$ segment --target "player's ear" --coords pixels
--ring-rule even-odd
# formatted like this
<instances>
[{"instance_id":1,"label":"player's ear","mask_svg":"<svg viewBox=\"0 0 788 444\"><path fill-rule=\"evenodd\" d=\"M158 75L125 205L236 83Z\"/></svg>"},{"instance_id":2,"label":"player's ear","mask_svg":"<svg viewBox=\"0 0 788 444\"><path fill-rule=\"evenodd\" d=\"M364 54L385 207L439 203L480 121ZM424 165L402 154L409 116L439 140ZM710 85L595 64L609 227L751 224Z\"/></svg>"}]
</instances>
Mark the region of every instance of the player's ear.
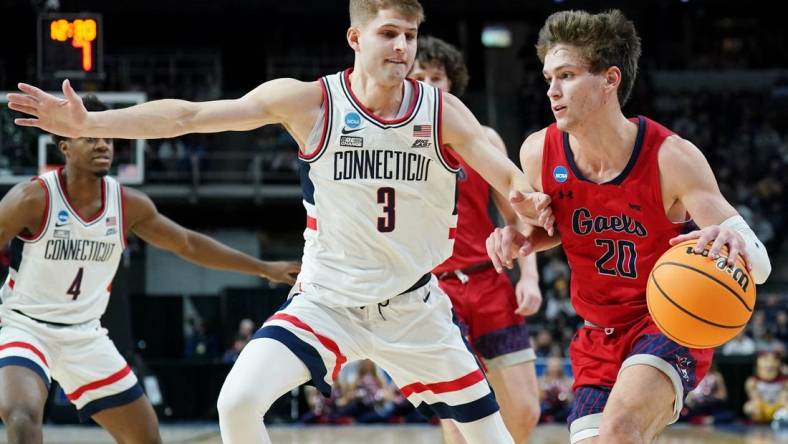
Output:
<instances>
[{"instance_id":1,"label":"player's ear","mask_svg":"<svg viewBox=\"0 0 788 444\"><path fill-rule=\"evenodd\" d=\"M61 140L57 142L57 147L59 151L60 151L64 158L64 159L67 158L68 144L69 143L65 140Z\"/></svg>"},{"instance_id":2,"label":"player's ear","mask_svg":"<svg viewBox=\"0 0 788 444\"><path fill-rule=\"evenodd\" d=\"M621 71L618 67L614 66L610 66L605 73L605 88L616 88L620 85L622 76Z\"/></svg>"},{"instance_id":3,"label":"player's ear","mask_svg":"<svg viewBox=\"0 0 788 444\"><path fill-rule=\"evenodd\" d=\"M349 45L355 52L359 52L360 50L359 37L361 32L359 28L351 26L347 31L346 37Z\"/></svg>"}]
</instances>

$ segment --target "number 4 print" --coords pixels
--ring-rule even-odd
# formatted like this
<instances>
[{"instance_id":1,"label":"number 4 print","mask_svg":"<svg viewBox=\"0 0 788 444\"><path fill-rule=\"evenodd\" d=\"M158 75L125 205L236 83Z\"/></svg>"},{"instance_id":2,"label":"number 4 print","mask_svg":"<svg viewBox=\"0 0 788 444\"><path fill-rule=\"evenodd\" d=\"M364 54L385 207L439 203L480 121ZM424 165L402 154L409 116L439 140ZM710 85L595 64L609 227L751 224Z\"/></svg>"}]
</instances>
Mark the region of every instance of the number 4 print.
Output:
<instances>
[{"instance_id":1,"label":"number 4 print","mask_svg":"<svg viewBox=\"0 0 788 444\"><path fill-rule=\"evenodd\" d=\"M83 275L84 268L80 267L78 271L76 276L68 289L66 293L73 296L72 301L77 299L81 292L81 286Z\"/></svg>"}]
</instances>

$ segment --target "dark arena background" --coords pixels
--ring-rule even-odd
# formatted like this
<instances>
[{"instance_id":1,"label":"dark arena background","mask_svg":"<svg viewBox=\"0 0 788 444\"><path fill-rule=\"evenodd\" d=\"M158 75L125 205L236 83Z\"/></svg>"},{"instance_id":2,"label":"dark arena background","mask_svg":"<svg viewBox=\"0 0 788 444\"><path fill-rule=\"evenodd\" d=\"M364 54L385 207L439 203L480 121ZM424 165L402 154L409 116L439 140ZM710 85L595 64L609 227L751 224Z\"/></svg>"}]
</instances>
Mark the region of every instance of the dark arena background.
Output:
<instances>
[{"instance_id":1,"label":"dark arena background","mask_svg":"<svg viewBox=\"0 0 788 444\"><path fill-rule=\"evenodd\" d=\"M419 32L448 40L463 51L471 80L463 100L481 122L494 128L503 136L510 157L519 165L518 151L524 137L554 121L534 45L541 25L550 13L567 8L596 12L618 7L635 22L643 44L639 75L625 114L650 116L696 144L708 159L725 197L732 202L768 248L774 269L768 282L759 288L756 308L744 335L717 349L714 361L722 392L696 394L699 403L709 402L710 408L684 411L681 419L658 439L658 443L749 443L788 442L788 413L782 409L775 419L753 419L744 413L746 380L756 374L756 356L775 351L788 381L785 353L788 340L788 245L785 241L788 150L788 27L774 2L713 0L590 1L422 0L427 19ZM200 101L239 97L266 80L286 76L308 81L353 65L353 54L344 37L348 24L347 1L190 0L0 0L0 194L61 161L48 136L38 130L16 126L4 96L23 81L56 92L66 77L80 93L95 92L114 108L164 97ZM156 410L166 443L219 443L216 402L219 390L238 353L252 332L284 302L290 288L247 276L202 269L131 238L114 282L109 307L101 322L140 380ZM300 259L306 217L301 200L296 142L279 126L254 130L141 141L117 141L113 175L150 195L161 212L179 223L267 261ZM352 409L338 415L320 415L325 403L354 404L353 393L326 402L303 386L277 401L265 417L274 443L439 443L442 436L435 420L401 409L368 425ZM528 322L540 379L552 362L572 378L566 349L581 321L568 303L569 269L559 248L538 255L543 306ZM112 443L112 437L94 424L82 425L60 387L53 383L45 412L44 441L54 443ZM531 443L569 443L561 413L572 399L561 395L559 405L547 405ZM352 387L358 367L347 366L338 383ZM6 247L0 253L0 273L4 278L11 259ZM370 408L379 412L395 411L383 402ZM69 36L66 30L78 20L82 27ZM396 392L396 388L381 386L381 392ZM0 424L0 444L7 440Z\"/></svg>"}]
</instances>

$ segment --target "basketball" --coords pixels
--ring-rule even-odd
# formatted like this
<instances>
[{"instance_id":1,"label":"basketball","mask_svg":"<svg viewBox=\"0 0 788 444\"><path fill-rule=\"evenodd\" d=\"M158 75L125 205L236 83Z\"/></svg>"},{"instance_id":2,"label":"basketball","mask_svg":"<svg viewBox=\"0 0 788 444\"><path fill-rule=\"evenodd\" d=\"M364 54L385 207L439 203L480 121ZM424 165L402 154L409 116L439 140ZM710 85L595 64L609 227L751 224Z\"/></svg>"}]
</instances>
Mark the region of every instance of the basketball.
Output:
<instances>
[{"instance_id":1,"label":"basketball","mask_svg":"<svg viewBox=\"0 0 788 444\"><path fill-rule=\"evenodd\" d=\"M726 265L726 250L722 250L720 258L713 260L708 259L708 248L698 254L692 250L698 241L690 240L674 246L662 255L655 265L649 277L647 287L647 302L649 311L654 321L663 333L677 343L692 348L712 348L725 343L737 335L746 325L752 314L756 297L755 283L747 270L741 257L737 258L735 267Z\"/></svg>"}]
</instances>

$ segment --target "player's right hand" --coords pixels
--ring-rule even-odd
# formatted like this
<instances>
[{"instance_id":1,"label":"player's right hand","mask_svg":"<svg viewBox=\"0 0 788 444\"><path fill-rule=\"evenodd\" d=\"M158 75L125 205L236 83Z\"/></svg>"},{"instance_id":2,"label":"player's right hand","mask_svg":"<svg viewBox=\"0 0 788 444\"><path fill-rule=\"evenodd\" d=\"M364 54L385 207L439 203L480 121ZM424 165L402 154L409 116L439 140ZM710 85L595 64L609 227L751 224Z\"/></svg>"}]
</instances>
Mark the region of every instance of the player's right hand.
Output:
<instances>
[{"instance_id":1,"label":"player's right hand","mask_svg":"<svg viewBox=\"0 0 788 444\"><path fill-rule=\"evenodd\" d=\"M497 228L491 233L486 242L486 246L487 252L497 272L502 272L504 268L512 269L514 261L517 257L526 256L532 252L532 247L526 236L519 232L514 225L509 225L502 228Z\"/></svg>"},{"instance_id":2,"label":"player's right hand","mask_svg":"<svg viewBox=\"0 0 788 444\"><path fill-rule=\"evenodd\" d=\"M266 261L263 268L259 273L261 277L276 283L285 283L289 285L293 285L301 268L301 262L285 261Z\"/></svg>"},{"instance_id":3,"label":"player's right hand","mask_svg":"<svg viewBox=\"0 0 788 444\"><path fill-rule=\"evenodd\" d=\"M74 138L82 136L81 131L88 118L88 113L80 97L71 86L69 80L64 80L62 87L64 98L59 98L36 87L25 83L18 83L18 89L25 94L15 93L7 93L8 105L10 109L32 116L25 118L15 118L14 123L20 126L36 127L48 132L65 137Z\"/></svg>"},{"instance_id":4,"label":"player's right hand","mask_svg":"<svg viewBox=\"0 0 788 444\"><path fill-rule=\"evenodd\" d=\"M550 205L551 199L549 195L541 192L533 192L523 193L519 191L512 191L509 197L510 204L523 222L536 226L544 228L550 237L554 234L554 228L555 218Z\"/></svg>"}]
</instances>

